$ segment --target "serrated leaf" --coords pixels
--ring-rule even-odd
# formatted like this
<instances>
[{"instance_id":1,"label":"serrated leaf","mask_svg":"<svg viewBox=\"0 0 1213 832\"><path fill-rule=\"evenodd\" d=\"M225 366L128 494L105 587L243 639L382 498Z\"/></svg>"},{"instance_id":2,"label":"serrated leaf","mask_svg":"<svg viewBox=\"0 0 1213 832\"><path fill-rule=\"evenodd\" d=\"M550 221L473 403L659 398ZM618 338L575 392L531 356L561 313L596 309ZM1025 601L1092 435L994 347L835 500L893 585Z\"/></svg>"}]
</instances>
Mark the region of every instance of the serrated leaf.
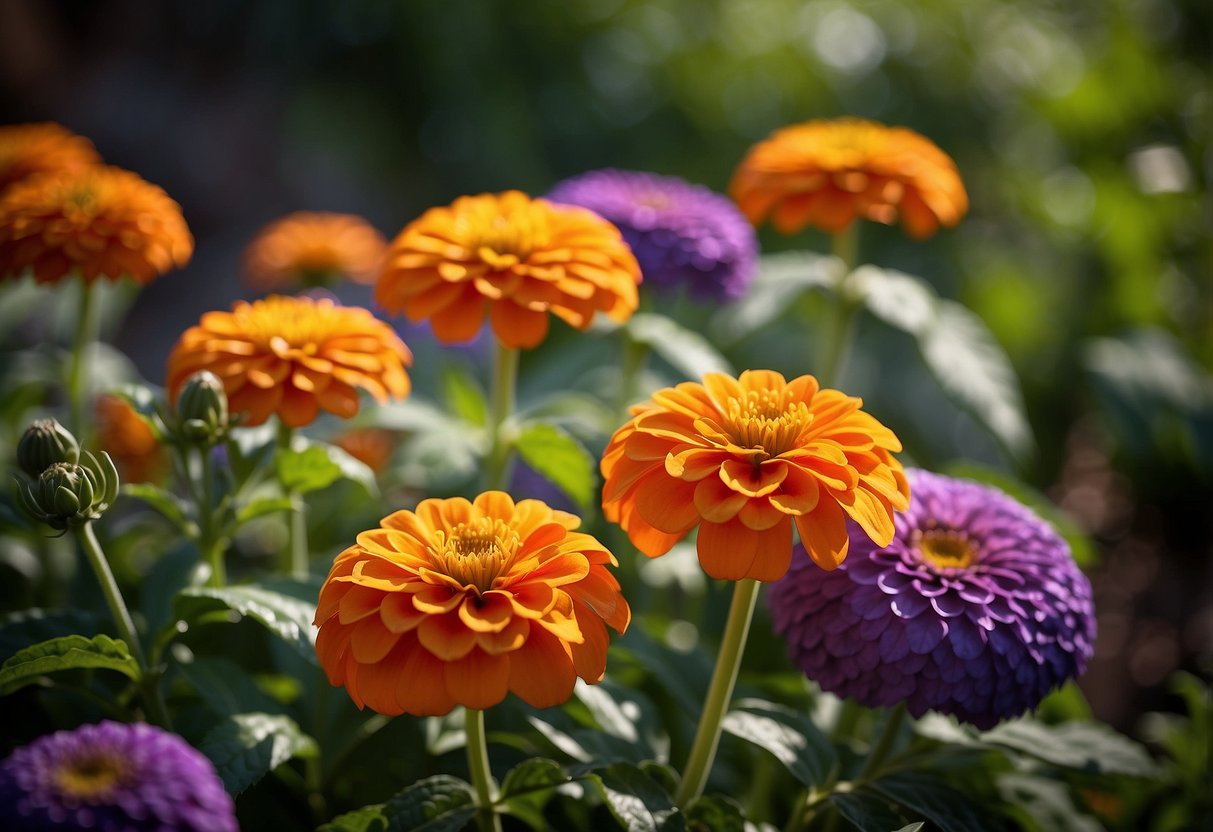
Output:
<instances>
[{"instance_id":1,"label":"serrated leaf","mask_svg":"<svg viewBox=\"0 0 1213 832\"><path fill-rule=\"evenodd\" d=\"M236 796L254 784L266 774L296 756L311 756L317 753L315 741L301 731L298 725L288 717L276 714L256 713L230 715L207 734L198 748L211 761L230 795Z\"/></svg>"},{"instance_id":2,"label":"serrated leaf","mask_svg":"<svg viewBox=\"0 0 1213 832\"><path fill-rule=\"evenodd\" d=\"M6 695L34 682L41 676L59 671L88 668L114 670L134 680L140 679L140 669L125 643L100 634L91 638L80 635L70 635L44 641L17 651L0 666L0 695Z\"/></svg>"},{"instance_id":3,"label":"serrated leaf","mask_svg":"<svg viewBox=\"0 0 1213 832\"><path fill-rule=\"evenodd\" d=\"M808 252L785 252L760 258L758 274L745 295L740 301L725 308L714 319L713 330L724 344L733 343L769 325L788 311L797 297L806 290L814 288L828 288L837 284L842 264L835 258Z\"/></svg>"},{"instance_id":4,"label":"serrated leaf","mask_svg":"<svg viewBox=\"0 0 1213 832\"><path fill-rule=\"evenodd\" d=\"M192 587L183 590L175 600L174 607L179 618L190 621L203 611L226 607L252 619L266 627L311 663L317 663L314 646L314 636L311 622L315 612L315 604L258 585L242 585L224 588Z\"/></svg>"},{"instance_id":5,"label":"serrated leaf","mask_svg":"<svg viewBox=\"0 0 1213 832\"><path fill-rule=\"evenodd\" d=\"M0 617L0 661L7 659L20 650L51 639L104 629L101 617L87 610L48 610L36 608L9 613Z\"/></svg>"},{"instance_id":6,"label":"serrated leaf","mask_svg":"<svg viewBox=\"0 0 1213 832\"><path fill-rule=\"evenodd\" d=\"M473 377L463 368L447 364L441 372L441 384L444 402L448 410L465 422L478 427L485 427L488 422L488 404L483 390Z\"/></svg>"},{"instance_id":7,"label":"serrated leaf","mask_svg":"<svg viewBox=\"0 0 1213 832\"><path fill-rule=\"evenodd\" d=\"M275 458L277 476L284 489L301 494L323 489L337 480L342 474L341 468L331 458L324 448L315 443L303 449L279 450Z\"/></svg>"},{"instance_id":8,"label":"serrated leaf","mask_svg":"<svg viewBox=\"0 0 1213 832\"><path fill-rule=\"evenodd\" d=\"M499 801L509 813L524 820L534 828L544 829L543 809L552 796L555 788L571 781L569 775L553 760L542 758L532 758L521 763L509 772L502 783Z\"/></svg>"},{"instance_id":9,"label":"serrated leaf","mask_svg":"<svg viewBox=\"0 0 1213 832\"><path fill-rule=\"evenodd\" d=\"M172 522L180 531L191 535L197 533L197 527L189 515L190 511L188 504L175 494L159 486L149 483L123 483L120 487L120 493L124 496L143 502Z\"/></svg>"},{"instance_id":10,"label":"serrated leaf","mask_svg":"<svg viewBox=\"0 0 1213 832\"><path fill-rule=\"evenodd\" d=\"M982 741L987 744L1011 749L1062 767L1095 774L1116 774L1140 777L1153 777L1158 775L1158 769L1145 748L1101 723L1073 721L1055 725L1046 725L1030 718L1025 718L1006 722L980 735Z\"/></svg>"},{"instance_id":11,"label":"serrated leaf","mask_svg":"<svg viewBox=\"0 0 1213 832\"><path fill-rule=\"evenodd\" d=\"M746 832L746 824L744 815L740 807L731 799L717 795L708 795L697 799L686 809L686 825L689 832Z\"/></svg>"},{"instance_id":12,"label":"serrated leaf","mask_svg":"<svg viewBox=\"0 0 1213 832\"><path fill-rule=\"evenodd\" d=\"M598 770L591 780L598 787L612 814L629 832L656 832L678 811L669 794L660 784L637 766L626 763L617 763Z\"/></svg>"},{"instance_id":13,"label":"serrated leaf","mask_svg":"<svg viewBox=\"0 0 1213 832\"><path fill-rule=\"evenodd\" d=\"M733 368L726 358L703 336L667 317L654 313L637 313L626 324L627 335L634 340L650 347L654 352L689 379L699 381L706 373L722 373L734 376Z\"/></svg>"},{"instance_id":14,"label":"serrated leaf","mask_svg":"<svg viewBox=\"0 0 1213 832\"><path fill-rule=\"evenodd\" d=\"M901 772L888 775L866 783L856 792L872 792L934 823L943 832L984 832L990 825L981 808L964 794L941 783L937 776L918 772Z\"/></svg>"},{"instance_id":15,"label":"serrated leaf","mask_svg":"<svg viewBox=\"0 0 1213 832\"><path fill-rule=\"evenodd\" d=\"M388 821L384 813L384 804L372 804L338 816L317 828L316 832L388 832L389 826Z\"/></svg>"},{"instance_id":16,"label":"serrated leaf","mask_svg":"<svg viewBox=\"0 0 1213 832\"><path fill-rule=\"evenodd\" d=\"M806 715L778 704L756 699L740 700L725 717L722 729L767 751L777 758L799 782L807 786L816 786L826 782L838 764L837 754L829 740Z\"/></svg>"},{"instance_id":17,"label":"serrated leaf","mask_svg":"<svg viewBox=\"0 0 1213 832\"><path fill-rule=\"evenodd\" d=\"M416 782L391 798L383 807L383 814L388 820L388 832L459 832L475 815L474 794L469 783L448 775L437 775Z\"/></svg>"},{"instance_id":18,"label":"serrated leaf","mask_svg":"<svg viewBox=\"0 0 1213 832\"><path fill-rule=\"evenodd\" d=\"M517 450L524 461L537 472L557 486L584 510L589 507L596 493L596 460L577 439L562 429L550 424L533 423L523 427L516 443Z\"/></svg>"}]
</instances>

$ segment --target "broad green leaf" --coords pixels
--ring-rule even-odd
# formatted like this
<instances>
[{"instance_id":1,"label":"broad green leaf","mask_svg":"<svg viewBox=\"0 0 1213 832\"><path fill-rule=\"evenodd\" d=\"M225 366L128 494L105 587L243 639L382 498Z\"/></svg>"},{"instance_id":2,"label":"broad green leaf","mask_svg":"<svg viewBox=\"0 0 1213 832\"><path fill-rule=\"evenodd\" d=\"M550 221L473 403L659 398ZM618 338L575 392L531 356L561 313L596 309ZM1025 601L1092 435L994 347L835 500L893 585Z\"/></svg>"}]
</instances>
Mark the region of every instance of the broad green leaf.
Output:
<instances>
[{"instance_id":1,"label":"broad green leaf","mask_svg":"<svg viewBox=\"0 0 1213 832\"><path fill-rule=\"evenodd\" d=\"M604 764L629 760L638 762L650 755L642 746L632 744L597 729L567 728L558 727L554 722L561 719L569 720L566 716L557 712L543 717L527 716L528 721L558 750L578 762Z\"/></svg>"},{"instance_id":2,"label":"broad green leaf","mask_svg":"<svg viewBox=\"0 0 1213 832\"><path fill-rule=\"evenodd\" d=\"M133 680L138 680L140 672L137 662L130 654L126 644L104 635L98 635L91 638L80 635L70 635L44 641L17 651L0 666L0 695L6 695L34 682L41 676L58 671L88 668L113 670L121 673Z\"/></svg>"},{"instance_id":3,"label":"broad green leaf","mask_svg":"<svg viewBox=\"0 0 1213 832\"><path fill-rule=\"evenodd\" d=\"M309 757L318 753L315 741L301 731L298 725L287 716L262 713L246 713L229 716L207 734L198 749L211 761L229 793L234 796L238 795L275 768L296 756Z\"/></svg>"},{"instance_id":4,"label":"broad green leaf","mask_svg":"<svg viewBox=\"0 0 1213 832\"><path fill-rule=\"evenodd\" d=\"M219 657L199 657L190 662L178 664L178 669L204 704L212 711L221 716L232 716L251 713L277 713L282 707L270 696L260 689L254 679L248 675L244 669L233 661Z\"/></svg>"},{"instance_id":5,"label":"broad green leaf","mask_svg":"<svg viewBox=\"0 0 1213 832\"><path fill-rule=\"evenodd\" d=\"M223 607L233 610L262 624L310 662L316 663L312 622L316 604L258 585L241 585L223 588L191 587L184 590L177 597L174 607L179 618L188 622L205 612Z\"/></svg>"},{"instance_id":6,"label":"broad green leaf","mask_svg":"<svg viewBox=\"0 0 1213 832\"><path fill-rule=\"evenodd\" d=\"M50 610L35 608L10 613L0 616L0 660L5 660L23 648L60 637L74 635L84 632L95 632L105 628L101 617L90 611L77 609L63 610Z\"/></svg>"},{"instance_id":7,"label":"broad green leaf","mask_svg":"<svg viewBox=\"0 0 1213 832\"><path fill-rule=\"evenodd\" d=\"M867 783L857 790L876 794L931 822L943 832L984 832L991 824L981 807L964 794L942 783L937 775L909 771L890 774Z\"/></svg>"},{"instance_id":8,"label":"broad green leaf","mask_svg":"<svg viewBox=\"0 0 1213 832\"><path fill-rule=\"evenodd\" d=\"M722 309L714 319L713 330L721 342L731 344L769 325L791 309L796 298L808 289L833 287L839 280L842 264L835 258L808 252L785 252L760 258L758 274L745 295L741 300Z\"/></svg>"},{"instance_id":9,"label":"broad green leaf","mask_svg":"<svg viewBox=\"0 0 1213 832\"><path fill-rule=\"evenodd\" d=\"M670 318L654 313L638 313L631 318L625 326L628 336L640 343L647 345L659 356L689 379L698 381L707 373L734 374L733 368L726 358L702 335L684 327Z\"/></svg>"},{"instance_id":10,"label":"broad green leaf","mask_svg":"<svg viewBox=\"0 0 1213 832\"><path fill-rule=\"evenodd\" d=\"M890 832L890 830L899 829L904 825L904 820L890 807L886 801L876 796L859 792L836 792L828 798L829 802L845 820L849 821L858 832Z\"/></svg>"},{"instance_id":11,"label":"broad green leaf","mask_svg":"<svg viewBox=\"0 0 1213 832\"><path fill-rule=\"evenodd\" d=\"M449 411L465 422L478 427L485 427L488 422L488 404L483 390L476 381L464 368L452 365L446 365L441 372L441 383L444 403Z\"/></svg>"},{"instance_id":12,"label":"broad green leaf","mask_svg":"<svg viewBox=\"0 0 1213 832\"><path fill-rule=\"evenodd\" d=\"M697 799L686 809L686 824L689 832L746 832L746 824L744 815L740 807L732 800L726 797L717 795L707 795Z\"/></svg>"},{"instance_id":13,"label":"broad green leaf","mask_svg":"<svg viewBox=\"0 0 1213 832\"><path fill-rule=\"evenodd\" d=\"M458 832L475 816L474 795L471 785L450 775L437 775L416 782L391 798L383 807L384 816L388 819L388 832Z\"/></svg>"},{"instance_id":14,"label":"broad green leaf","mask_svg":"<svg viewBox=\"0 0 1213 832\"><path fill-rule=\"evenodd\" d=\"M919 338L935 323L938 297L934 289L922 279L910 275L869 265L865 265L856 269L849 278L848 285L869 311L878 318L894 327Z\"/></svg>"},{"instance_id":15,"label":"broad green leaf","mask_svg":"<svg viewBox=\"0 0 1213 832\"><path fill-rule=\"evenodd\" d=\"M341 467L330 457L325 448L317 444L312 444L303 449L279 450L276 456L276 467L278 479L284 488L290 491L301 494L323 489L342 476Z\"/></svg>"},{"instance_id":16,"label":"broad green leaf","mask_svg":"<svg viewBox=\"0 0 1213 832\"><path fill-rule=\"evenodd\" d=\"M198 533L198 528L190 516L190 508L187 503L175 494L159 486L149 483L125 483L120 486L121 495L142 501L171 521L179 530L192 537Z\"/></svg>"},{"instance_id":17,"label":"broad green leaf","mask_svg":"<svg viewBox=\"0 0 1213 832\"><path fill-rule=\"evenodd\" d=\"M598 787L612 814L630 832L657 832L678 811L669 793L655 780L637 766L626 763L617 763L598 770L591 780Z\"/></svg>"},{"instance_id":18,"label":"broad green leaf","mask_svg":"<svg viewBox=\"0 0 1213 832\"><path fill-rule=\"evenodd\" d=\"M236 512L234 527L238 527L252 520L272 513L289 511L294 507L295 501L288 497L278 496L274 497L260 497L242 505Z\"/></svg>"},{"instance_id":19,"label":"broad green leaf","mask_svg":"<svg viewBox=\"0 0 1213 832\"><path fill-rule=\"evenodd\" d=\"M521 763L509 772L502 783L499 801L509 813L522 819L536 829L544 829L543 810L556 787L570 781L569 775L553 760L542 758L532 758Z\"/></svg>"},{"instance_id":20,"label":"broad green leaf","mask_svg":"<svg viewBox=\"0 0 1213 832\"><path fill-rule=\"evenodd\" d=\"M584 510L589 508L595 496L597 482L596 473L597 464L595 458L571 435L562 429L550 424L533 423L523 427L516 443L520 456L530 467L557 486Z\"/></svg>"},{"instance_id":21,"label":"broad green leaf","mask_svg":"<svg viewBox=\"0 0 1213 832\"><path fill-rule=\"evenodd\" d=\"M740 700L726 716L723 723L724 730L767 751L777 758L799 782L807 786L816 786L826 782L838 764L836 752L828 739L806 715L781 705L756 699Z\"/></svg>"},{"instance_id":22,"label":"broad green leaf","mask_svg":"<svg viewBox=\"0 0 1213 832\"><path fill-rule=\"evenodd\" d=\"M325 443L313 443L312 447L320 447L328 457L330 461L337 465L341 476L356 483L362 487L370 497L377 497L379 493L379 487L375 473L368 465L337 446Z\"/></svg>"},{"instance_id":23,"label":"broad green leaf","mask_svg":"<svg viewBox=\"0 0 1213 832\"><path fill-rule=\"evenodd\" d=\"M210 573L210 565L202 562L196 545L192 540L180 539L152 565L140 589L140 607L149 632L157 633L166 626L175 622L173 615L173 602L179 592L188 586L199 586L205 582Z\"/></svg>"},{"instance_id":24,"label":"broad green leaf","mask_svg":"<svg viewBox=\"0 0 1213 832\"><path fill-rule=\"evenodd\" d=\"M1095 774L1115 774L1139 777L1153 777L1158 775L1158 769L1146 750L1135 742L1100 723L1075 721L1054 725L1046 725L1030 718L1024 718L1006 722L980 735L982 741L987 744L1010 749L1062 767Z\"/></svg>"},{"instance_id":25,"label":"broad green leaf","mask_svg":"<svg viewBox=\"0 0 1213 832\"><path fill-rule=\"evenodd\" d=\"M384 812L385 804L372 804L338 816L317 828L316 832L388 832L389 824Z\"/></svg>"},{"instance_id":26,"label":"broad green leaf","mask_svg":"<svg viewBox=\"0 0 1213 832\"><path fill-rule=\"evenodd\" d=\"M1041 832L1101 832L1103 825L1077 808L1066 785L1055 780L1014 773L1007 773L998 778L997 785L1002 800L1014 814L1019 815L1023 828L1035 828Z\"/></svg>"},{"instance_id":27,"label":"broad green leaf","mask_svg":"<svg viewBox=\"0 0 1213 832\"><path fill-rule=\"evenodd\" d=\"M920 832L925 826L925 822L920 821L905 825L895 832Z\"/></svg>"}]
</instances>

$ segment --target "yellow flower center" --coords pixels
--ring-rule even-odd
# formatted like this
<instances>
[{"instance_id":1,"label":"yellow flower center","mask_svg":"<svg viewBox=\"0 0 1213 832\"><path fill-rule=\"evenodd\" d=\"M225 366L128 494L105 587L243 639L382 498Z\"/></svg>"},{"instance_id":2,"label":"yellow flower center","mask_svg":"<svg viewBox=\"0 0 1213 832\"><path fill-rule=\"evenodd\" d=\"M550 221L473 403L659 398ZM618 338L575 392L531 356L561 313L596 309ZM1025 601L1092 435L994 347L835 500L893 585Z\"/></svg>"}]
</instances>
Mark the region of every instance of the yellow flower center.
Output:
<instances>
[{"instance_id":1,"label":"yellow flower center","mask_svg":"<svg viewBox=\"0 0 1213 832\"><path fill-rule=\"evenodd\" d=\"M800 436L811 423L813 416L804 401L786 402L781 392L768 390L749 390L743 397L729 400L724 428L739 447L763 451L766 457L775 457L798 446Z\"/></svg>"},{"instance_id":2,"label":"yellow flower center","mask_svg":"<svg viewBox=\"0 0 1213 832\"><path fill-rule=\"evenodd\" d=\"M316 354L322 344L336 333L339 315L336 309L326 304L316 304L305 300L283 297L272 297L240 308L235 314L243 331L248 339L267 348L280 357L287 357L295 350L310 356Z\"/></svg>"},{"instance_id":3,"label":"yellow flower center","mask_svg":"<svg viewBox=\"0 0 1213 832\"><path fill-rule=\"evenodd\" d=\"M120 757L111 754L97 753L72 760L54 772L54 781L62 793L86 801L94 800L105 795L127 777L126 765Z\"/></svg>"},{"instance_id":4,"label":"yellow flower center","mask_svg":"<svg viewBox=\"0 0 1213 832\"><path fill-rule=\"evenodd\" d=\"M916 547L924 561L937 568L946 569L966 568L972 563L975 553L973 543L963 534L954 530L935 529L919 533Z\"/></svg>"},{"instance_id":5,"label":"yellow flower center","mask_svg":"<svg viewBox=\"0 0 1213 832\"><path fill-rule=\"evenodd\" d=\"M520 535L500 520L491 518L483 518L472 522L456 525L449 534L438 532L438 545L434 551L434 561L437 569L465 586L473 586L480 594L491 589L496 578L508 569L521 542Z\"/></svg>"},{"instance_id":6,"label":"yellow flower center","mask_svg":"<svg viewBox=\"0 0 1213 832\"><path fill-rule=\"evenodd\" d=\"M531 205L528 210L517 210L507 214L498 213L473 223L469 229L469 247L475 250L480 258L495 268L506 268L526 260L533 251L546 245L550 239L550 229L547 214L537 206Z\"/></svg>"}]
</instances>

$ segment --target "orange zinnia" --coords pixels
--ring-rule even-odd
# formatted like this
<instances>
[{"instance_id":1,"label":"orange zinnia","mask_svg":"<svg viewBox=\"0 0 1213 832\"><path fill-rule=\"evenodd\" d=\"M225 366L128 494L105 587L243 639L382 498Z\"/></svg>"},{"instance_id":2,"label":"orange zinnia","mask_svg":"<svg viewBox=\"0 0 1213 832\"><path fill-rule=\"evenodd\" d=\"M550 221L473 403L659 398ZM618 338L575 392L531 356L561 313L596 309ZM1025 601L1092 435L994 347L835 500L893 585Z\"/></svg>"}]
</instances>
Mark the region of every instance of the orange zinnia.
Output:
<instances>
[{"instance_id":1,"label":"orange zinnia","mask_svg":"<svg viewBox=\"0 0 1213 832\"><path fill-rule=\"evenodd\" d=\"M893 512L908 507L909 486L900 463L890 455L902 448L896 435L860 408L862 400L819 387L815 378L806 374L788 382L776 371L745 371L737 380L721 374L707 374L702 384L689 382L655 392L652 401L633 407L634 417L613 435L600 463L605 480L603 505L606 518L623 526L634 545L651 558L664 554L696 525L700 565L715 579L777 581L790 565L793 521L809 554L822 568L833 569L845 559L848 547L847 516L881 546L887 545L894 535Z\"/></svg>"},{"instance_id":2,"label":"orange zinnia","mask_svg":"<svg viewBox=\"0 0 1213 832\"><path fill-rule=\"evenodd\" d=\"M88 283L101 277L116 280L128 274L142 285L175 267L185 266L193 252L193 240L178 205L163 190L133 173L113 167L97 167L74 171L63 171L30 177L11 186L0 195L0 277L20 277L28 268L39 282L56 282L77 271Z\"/></svg>"},{"instance_id":3,"label":"orange zinnia","mask_svg":"<svg viewBox=\"0 0 1213 832\"><path fill-rule=\"evenodd\" d=\"M159 482L167 472L168 460L166 453L160 446L152 429L127 401L118 395L102 394L97 398L95 406L95 421L98 447L109 454L116 464L122 483Z\"/></svg>"},{"instance_id":4,"label":"orange zinnia","mask_svg":"<svg viewBox=\"0 0 1213 832\"><path fill-rule=\"evenodd\" d=\"M323 285L344 277L368 285L374 279L386 248L386 242L381 234L364 220L352 214L297 212L281 218L262 229L246 249L244 255L244 271L252 285L265 289L305 285Z\"/></svg>"},{"instance_id":5,"label":"orange zinnia","mask_svg":"<svg viewBox=\"0 0 1213 832\"><path fill-rule=\"evenodd\" d=\"M847 228L857 216L890 225L900 217L908 234L919 239L933 235L940 225L953 227L968 210L968 199L954 161L931 141L913 131L855 118L814 121L783 128L752 148L735 173L728 189L744 214L757 226L770 214L775 227L782 233L793 233L809 225L835 234Z\"/></svg>"},{"instance_id":6,"label":"orange zinnia","mask_svg":"<svg viewBox=\"0 0 1213 832\"><path fill-rule=\"evenodd\" d=\"M4 126L0 128L0 192L12 184L35 174L67 170L78 170L100 164L101 159L91 142L87 138L75 134L60 125L50 122Z\"/></svg>"},{"instance_id":7,"label":"orange zinnia","mask_svg":"<svg viewBox=\"0 0 1213 832\"><path fill-rule=\"evenodd\" d=\"M259 425L275 411L286 425L296 427L312 423L321 408L346 419L359 411L358 387L368 391L378 402L406 397L412 387L405 369L412 361L411 352L390 327L363 308L339 306L329 299L273 296L252 303L237 301L230 312L212 311L182 335L170 355L167 387L174 400L183 383L196 372L208 369L222 380L232 411L245 413L242 425Z\"/></svg>"},{"instance_id":8,"label":"orange zinnia","mask_svg":"<svg viewBox=\"0 0 1213 832\"><path fill-rule=\"evenodd\" d=\"M480 330L487 312L497 338L508 348L536 347L547 336L549 311L581 331L588 328L596 310L619 322L628 320L638 305L639 266L617 228L587 209L553 204L515 191L458 198L450 207L433 208L407 226L392 244L384 270L376 287L376 301L391 312L402 312L414 323L428 318L437 339L446 344L470 341Z\"/></svg>"},{"instance_id":9,"label":"orange zinnia","mask_svg":"<svg viewBox=\"0 0 1213 832\"><path fill-rule=\"evenodd\" d=\"M481 710L501 702L510 690L533 707L550 707L567 701L578 677L592 684L603 679L608 645L607 624L622 634L630 622L630 609L607 566L618 562L593 536L576 531L579 519L536 500L515 501L503 492L489 491L470 502L462 498L423 500L414 511L399 511L384 519L380 528L359 534L356 544L338 555L320 594L314 623L320 627L315 650L332 685L344 685L355 703L383 714L442 715L459 705Z\"/></svg>"}]
</instances>

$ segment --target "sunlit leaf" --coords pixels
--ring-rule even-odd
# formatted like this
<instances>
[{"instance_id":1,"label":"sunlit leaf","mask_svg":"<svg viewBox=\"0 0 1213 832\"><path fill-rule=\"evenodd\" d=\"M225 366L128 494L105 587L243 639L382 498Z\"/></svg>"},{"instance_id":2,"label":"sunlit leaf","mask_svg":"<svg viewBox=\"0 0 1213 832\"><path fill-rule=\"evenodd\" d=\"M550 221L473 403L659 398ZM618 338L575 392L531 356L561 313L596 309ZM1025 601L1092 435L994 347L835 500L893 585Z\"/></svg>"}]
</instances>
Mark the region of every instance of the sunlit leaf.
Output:
<instances>
[{"instance_id":1,"label":"sunlit leaf","mask_svg":"<svg viewBox=\"0 0 1213 832\"><path fill-rule=\"evenodd\" d=\"M628 336L638 342L649 346L654 352L689 379L698 380L708 373L721 373L733 375L734 371L726 358L702 335L684 327L670 318L654 313L638 313L631 318L626 326Z\"/></svg>"},{"instance_id":2,"label":"sunlit leaf","mask_svg":"<svg viewBox=\"0 0 1213 832\"><path fill-rule=\"evenodd\" d=\"M316 605L285 594L255 585L241 585L223 588L193 587L182 590L174 604L177 615L188 622L205 611L225 607L262 624L310 662L316 663L312 622Z\"/></svg>"},{"instance_id":3,"label":"sunlit leaf","mask_svg":"<svg viewBox=\"0 0 1213 832\"><path fill-rule=\"evenodd\" d=\"M0 695L6 695L38 680L41 676L60 671L78 669L106 669L119 672L134 680L138 680L140 673L138 664L131 655L125 643L101 634L90 638L81 635L69 635L48 640L17 651L0 666Z\"/></svg>"},{"instance_id":4,"label":"sunlit leaf","mask_svg":"<svg viewBox=\"0 0 1213 832\"><path fill-rule=\"evenodd\" d=\"M980 735L983 743L1008 748L1059 766L1095 774L1116 774L1141 777L1157 776L1158 770L1145 748L1103 724L1086 721L1074 721L1050 726L1028 717L1006 722Z\"/></svg>"},{"instance_id":5,"label":"sunlit leaf","mask_svg":"<svg viewBox=\"0 0 1213 832\"><path fill-rule=\"evenodd\" d=\"M595 495L597 462L579 441L562 429L549 424L533 423L523 427L516 441L516 446L522 459L532 468L559 488L584 510L589 508Z\"/></svg>"},{"instance_id":6,"label":"sunlit leaf","mask_svg":"<svg viewBox=\"0 0 1213 832\"><path fill-rule=\"evenodd\" d=\"M470 785L462 780L446 775L437 775L416 782L390 799L383 807L383 814L387 819L389 832L404 832L409 829L418 832L459 832L475 815L474 794Z\"/></svg>"},{"instance_id":7,"label":"sunlit leaf","mask_svg":"<svg viewBox=\"0 0 1213 832\"><path fill-rule=\"evenodd\" d=\"M246 713L231 715L209 732L200 744L199 749L213 764L227 791L234 796L238 795L275 768L296 756L313 756L318 752L314 740L302 732L294 721L283 715L260 713Z\"/></svg>"},{"instance_id":8,"label":"sunlit leaf","mask_svg":"<svg viewBox=\"0 0 1213 832\"><path fill-rule=\"evenodd\" d=\"M788 707L757 699L745 699L737 703L725 717L723 724L724 730L753 744L775 756L799 782L807 786L816 786L826 782L838 764L837 756L830 741L812 722L807 716Z\"/></svg>"},{"instance_id":9,"label":"sunlit leaf","mask_svg":"<svg viewBox=\"0 0 1213 832\"><path fill-rule=\"evenodd\" d=\"M832 287L836 284L841 270L841 263L836 258L808 252L785 252L761 257L757 276L741 300L722 309L713 320L713 331L719 340L727 344L733 343L767 326L785 314L791 309L796 298L808 289Z\"/></svg>"}]
</instances>

